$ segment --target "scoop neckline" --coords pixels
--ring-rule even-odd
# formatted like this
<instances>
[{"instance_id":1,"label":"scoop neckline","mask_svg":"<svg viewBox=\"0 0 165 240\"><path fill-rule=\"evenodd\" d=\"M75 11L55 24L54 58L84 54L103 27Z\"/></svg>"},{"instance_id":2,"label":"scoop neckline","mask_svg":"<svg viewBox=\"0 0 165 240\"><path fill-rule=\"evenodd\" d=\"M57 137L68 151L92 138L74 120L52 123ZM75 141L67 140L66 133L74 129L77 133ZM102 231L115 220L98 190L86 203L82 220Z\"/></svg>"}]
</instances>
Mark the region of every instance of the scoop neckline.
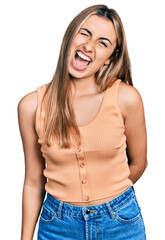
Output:
<instances>
[{"instance_id":1,"label":"scoop neckline","mask_svg":"<svg viewBox=\"0 0 165 240\"><path fill-rule=\"evenodd\" d=\"M116 79L112 85L108 86L107 87L104 91L105 92L101 103L99 108L95 116L91 121L84 125L80 126L76 125L79 127L77 128L81 130L93 124L97 119L101 113L102 112L102 108L103 108L106 97L108 91L117 81L121 81L122 80L118 79L117 80ZM44 84L45 89L47 86L47 84Z\"/></svg>"},{"instance_id":2,"label":"scoop neckline","mask_svg":"<svg viewBox=\"0 0 165 240\"><path fill-rule=\"evenodd\" d=\"M104 95L99 108L94 118L86 124L81 126L78 126L79 129L82 129L89 126L89 125L93 124L93 121L94 123L99 116L102 110L105 100L107 93L107 92L110 87L108 86L104 91Z\"/></svg>"}]
</instances>

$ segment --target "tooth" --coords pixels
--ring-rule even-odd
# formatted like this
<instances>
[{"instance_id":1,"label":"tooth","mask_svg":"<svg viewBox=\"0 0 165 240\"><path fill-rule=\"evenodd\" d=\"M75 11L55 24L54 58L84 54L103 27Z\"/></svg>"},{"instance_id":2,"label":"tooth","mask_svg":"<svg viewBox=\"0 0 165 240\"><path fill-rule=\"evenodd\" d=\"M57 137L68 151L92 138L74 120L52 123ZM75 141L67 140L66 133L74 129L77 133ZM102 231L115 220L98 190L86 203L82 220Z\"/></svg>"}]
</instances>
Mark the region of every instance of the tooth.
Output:
<instances>
[{"instance_id":1,"label":"tooth","mask_svg":"<svg viewBox=\"0 0 165 240\"><path fill-rule=\"evenodd\" d=\"M77 54L83 59L89 61L91 61L91 59L83 54L82 52L77 51Z\"/></svg>"}]
</instances>

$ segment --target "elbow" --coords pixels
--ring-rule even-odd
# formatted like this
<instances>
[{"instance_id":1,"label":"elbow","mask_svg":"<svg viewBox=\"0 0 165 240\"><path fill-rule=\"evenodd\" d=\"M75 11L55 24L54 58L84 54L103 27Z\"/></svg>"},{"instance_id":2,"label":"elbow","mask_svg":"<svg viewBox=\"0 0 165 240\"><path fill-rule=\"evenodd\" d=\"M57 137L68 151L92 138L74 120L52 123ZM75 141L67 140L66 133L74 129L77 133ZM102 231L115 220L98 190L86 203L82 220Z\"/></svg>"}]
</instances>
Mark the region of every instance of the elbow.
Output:
<instances>
[{"instance_id":1,"label":"elbow","mask_svg":"<svg viewBox=\"0 0 165 240\"><path fill-rule=\"evenodd\" d=\"M141 173L141 175L144 173L148 165L148 161L146 160L143 166L143 168L142 166L139 170Z\"/></svg>"},{"instance_id":2,"label":"elbow","mask_svg":"<svg viewBox=\"0 0 165 240\"><path fill-rule=\"evenodd\" d=\"M148 165L148 161L146 160L144 164L139 168L139 170L141 173L142 175L144 173Z\"/></svg>"},{"instance_id":3,"label":"elbow","mask_svg":"<svg viewBox=\"0 0 165 240\"><path fill-rule=\"evenodd\" d=\"M148 163L147 159L146 159L144 167L144 171L147 167L148 165Z\"/></svg>"}]
</instances>

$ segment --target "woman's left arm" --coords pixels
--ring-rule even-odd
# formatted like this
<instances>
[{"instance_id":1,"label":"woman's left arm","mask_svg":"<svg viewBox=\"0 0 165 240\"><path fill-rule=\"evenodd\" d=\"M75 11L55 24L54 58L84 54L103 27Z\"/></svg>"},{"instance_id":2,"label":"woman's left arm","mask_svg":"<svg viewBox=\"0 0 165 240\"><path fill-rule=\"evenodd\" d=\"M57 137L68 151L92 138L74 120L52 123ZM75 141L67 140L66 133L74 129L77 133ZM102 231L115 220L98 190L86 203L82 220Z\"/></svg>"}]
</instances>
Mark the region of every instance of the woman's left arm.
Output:
<instances>
[{"instance_id":1,"label":"woman's left arm","mask_svg":"<svg viewBox=\"0 0 165 240\"><path fill-rule=\"evenodd\" d=\"M118 103L122 113L125 125L125 131L127 147L126 150L127 157L130 170L130 175L129 177L133 184L139 179L145 170L147 166L148 162L147 161L147 134L145 121L144 108L142 99L140 94L137 90L137 89L132 86L122 82L121 81L119 85L118 98Z\"/></svg>"}]
</instances>

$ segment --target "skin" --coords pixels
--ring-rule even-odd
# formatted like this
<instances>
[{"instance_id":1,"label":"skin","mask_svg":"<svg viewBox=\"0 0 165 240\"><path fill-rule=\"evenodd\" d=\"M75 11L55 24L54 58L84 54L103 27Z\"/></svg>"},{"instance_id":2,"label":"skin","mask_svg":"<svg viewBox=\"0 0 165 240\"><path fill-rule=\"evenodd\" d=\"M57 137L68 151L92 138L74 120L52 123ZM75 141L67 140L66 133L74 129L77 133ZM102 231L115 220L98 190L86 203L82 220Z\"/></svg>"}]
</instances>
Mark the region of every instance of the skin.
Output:
<instances>
[{"instance_id":1,"label":"skin","mask_svg":"<svg viewBox=\"0 0 165 240\"><path fill-rule=\"evenodd\" d=\"M38 143L38 138L35 129L35 117L37 106L37 98L36 91L28 94L21 99L18 105L18 116L20 131L22 139L23 146L25 159L25 175L23 187L22 210L22 223L21 240L32 240L35 228L39 215L41 208L45 195L44 184L46 183L46 179L43 175L43 171L45 167L45 163L40 150L40 146Z\"/></svg>"},{"instance_id":2,"label":"skin","mask_svg":"<svg viewBox=\"0 0 165 240\"><path fill-rule=\"evenodd\" d=\"M145 170L148 164L147 159L147 134L145 121L144 108L143 102L140 94L137 90L137 89L123 82L120 82L118 92L118 104L121 110L122 115L125 126L126 144L127 142L126 155L127 153L128 162L130 170L130 175L129 177L133 184L139 179Z\"/></svg>"},{"instance_id":3,"label":"skin","mask_svg":"<svg viewBox=\"0 0 165 240\"><path fill-rule=\"evenodd\" d=\"M100 93L94 81L94 73L102 66L109 63L111 54L116 45L116 35L112 23L108 20L104 18L96 16L90 16L82 27L88 29L92 34L92 36L86 36L80 33L86 33L84 30L77 33L73 41L70 49L69 70L75 85L72 85L73 99L73 105L78 126L81 126L86 124L94 118L98 111L104 95L104 93ZM45 167L45 162L40 150L40 146L38 143L38 137L35 128L35 120L37 105L37 97L36 90L24 96L20 101L18 105L18 117L20 130L23 146L25 158L25 176L23 190L23 203L21 240L28 240L33 239L33 235L45 195L44 186L46 182L46 179L43 175L43 171ZM127 138L127 149L126 149L129 166L131 172L129 177L134 184L143 173L147 165L147 161L146 157L147 151L147 138L143 103L139 92L133 87L123 82L120 81L118 95L118 105L119 105L125 126L125 134ZM79 49L92 58L92 62L86 70L82 71L78 71L72 67L71 62L77 49ZM106 40L102 41L107 44L106 49L100 42L100 37L110 38L111 44Z\"/></svg>"},{"instance_id":4,"label":"skin","mask_svg":"<svg viewBox=\"0 0 165 240\"><path fill-rule=\"evenodd\" d=\"M116 45L116 36L114 28L112 22L105 18L97 16L98 15L91 15L85 22L81 27L80 29L74 38L70 47L69 62L69 71L72 76L74 80L78 79L78 82L86 81L88 84L92 82L94 84L95 80L94 75L104 64L109 64L110 60L111 59L109 59ZM82 71L79 71L74 68L71 63L73 58L74 58L75 52L75 51L80 50L84 53L88 55L92 60L92 61L86 70ZM102 39L103 37L107 39L109 40ZM90 31L90 33L87 32Z\"/></svg>"},{"instance_id":5,"label":"skin","mask_svg":"<svg viewBox=\"0 0 165 240\"><path fill-rule=\"evenodd\" d=\"M75 84L73 88L73 104L77 122L79 126L87 125L96 115L99 109L105 93L100 94L97 86L95 83L94 75L100 67L110 62L110 57L116 45L116 34L112 22L105 18L93 15L85 21L80 30L76 35L71 45L69 64L69 71ZM134 184L141 176L147 166L147 136L145 123L144 108L142 99L139 92L134 87L120 81L118 93L118 104L120 108L125 126L125 134L127 138L127 147L126 151L130 170L131 173L129 177ZM72 58L74 57L75 51L79 49L93 59L92 62L87 69L83 71L79 71L74 68L71 63ZM106 40L100 40L100 38L110 39L111 43ZM107 47L104 46L101 42L106 43ZM92 35L90 34L85 29L86 29L92 33Z\"/></svg>"}]
</instances>

